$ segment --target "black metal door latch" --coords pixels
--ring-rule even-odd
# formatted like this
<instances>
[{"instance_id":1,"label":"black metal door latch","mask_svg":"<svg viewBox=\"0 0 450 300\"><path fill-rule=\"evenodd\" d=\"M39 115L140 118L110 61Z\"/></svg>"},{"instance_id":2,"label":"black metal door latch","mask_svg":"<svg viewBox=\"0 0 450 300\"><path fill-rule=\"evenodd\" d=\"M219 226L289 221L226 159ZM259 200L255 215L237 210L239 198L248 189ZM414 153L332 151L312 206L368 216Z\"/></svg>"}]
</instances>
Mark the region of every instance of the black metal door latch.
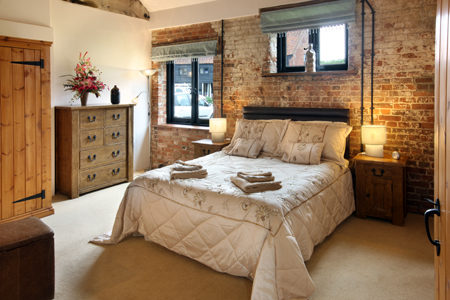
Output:
<instances>
[{"instance_id":1,"label":"black metal door latch","mask_svg":"<svg viewBox=\"0 0 450 300\"><path fill-rule=\"evenodd\" d=\"M430 199L425 198L426 201L434 205L435 207L436 208L429 209L426 211L424 215L425 219L425 224L427 236L431 244L433 244L436 248L436 253L438 257L440 254L440 244L439 240L434 240L431 236L429 225L429 220L430 216L435 215L440 216L440 204L439 199L435 200L437 201L435 202Z\"/></svg>"}]
</instances>

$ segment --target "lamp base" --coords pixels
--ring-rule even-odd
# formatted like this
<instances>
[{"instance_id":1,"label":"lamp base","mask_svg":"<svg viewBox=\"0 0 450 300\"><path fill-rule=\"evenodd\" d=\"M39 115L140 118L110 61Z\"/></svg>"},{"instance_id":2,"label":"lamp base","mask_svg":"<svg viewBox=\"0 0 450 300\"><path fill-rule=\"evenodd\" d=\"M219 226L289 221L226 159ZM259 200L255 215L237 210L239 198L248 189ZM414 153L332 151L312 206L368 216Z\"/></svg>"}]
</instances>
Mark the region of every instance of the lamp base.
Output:
<instances>
[{"instance_id":1,"label":"lamp base","mask_svg":"<svg viewBox=\"0 0 450 300\"><path fill-rule=\"evenodd\" d=\"M225 133L216 132L212 132L211 135L211 139L213 143L221 143L225 141Z\"/></svg>"},{"instance_id":2,"label":"lamp base","mask_svg":"<svg viewBox=\"0 0 450 300\"><path fill-rule=\"evenodd\" d=\"M383 149L383 145L367 145L366 143L365 148L365 154L368 156L383 158L384 156Z\"/></svg>"}]
</instances>

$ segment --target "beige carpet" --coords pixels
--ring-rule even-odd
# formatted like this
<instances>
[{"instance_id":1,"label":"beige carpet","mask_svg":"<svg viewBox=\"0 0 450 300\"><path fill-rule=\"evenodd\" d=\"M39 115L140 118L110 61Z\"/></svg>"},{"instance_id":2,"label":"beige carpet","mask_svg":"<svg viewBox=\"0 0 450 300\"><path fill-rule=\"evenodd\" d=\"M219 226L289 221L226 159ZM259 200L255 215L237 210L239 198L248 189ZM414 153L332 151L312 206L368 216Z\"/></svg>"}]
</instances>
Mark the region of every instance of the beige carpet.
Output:
<instances>
[{"instance_id":1,"label":"beige carpet","mask_svg":"<svg viewBox=\"0 0 450 300\"><path fill-rule=\"evenodd\" d=\"M61 196L56 196L54 206L56 214L42 219L55 230L56 262L56 299L246 299L250 298L252 281L216 272L194 261L171 252L159 246L145 241L141 238L131 238L115 246L98 246L87 243L91 237L111 230L116 211L127 184L117 186L88 194L74 200L66 200ZM433 250L426 240L422 216L409 214L404 227L394 226L387 222L369 219L363 220L352 217L342 224L325 242L318 246L307 266L316 285L313 300L343 299L347 300L384 299L433 299Z\"/></svg>"}]
</instances>

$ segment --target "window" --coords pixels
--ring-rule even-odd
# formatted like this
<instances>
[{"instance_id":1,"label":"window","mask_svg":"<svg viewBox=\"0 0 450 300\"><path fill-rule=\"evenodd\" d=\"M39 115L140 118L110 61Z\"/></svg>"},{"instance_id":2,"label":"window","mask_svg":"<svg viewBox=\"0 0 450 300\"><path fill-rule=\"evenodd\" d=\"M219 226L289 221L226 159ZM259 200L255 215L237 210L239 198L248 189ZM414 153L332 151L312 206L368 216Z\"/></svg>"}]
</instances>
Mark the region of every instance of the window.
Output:
<instances>
[{"instance_id":1,"label":"window","mask_svg":"<svg viewBox=\"0 0 450 300\"><path fill-rule=\"evenodd\" d=\"M305 66L304 57L308 44L312 44L316 54L316 71L341 70L348 70L348 32L346 24L341 25L322 27L318 29L309 29L292 31L288 31L284 33L279 33L277 37L277 72L298 72L305 71Z\"/></svg>"},{"instance_id":2,"label":"window","mask_svg":"<svg viewBox=\"0 0 450 300\"><path fill-rule=\"evenodd\" d=\"M213 56L197 58L182 58L171 61L166 64L167 68L167 123L198 125L208 125L210 119L213 115Z\"/></svg>"}]
</instances>

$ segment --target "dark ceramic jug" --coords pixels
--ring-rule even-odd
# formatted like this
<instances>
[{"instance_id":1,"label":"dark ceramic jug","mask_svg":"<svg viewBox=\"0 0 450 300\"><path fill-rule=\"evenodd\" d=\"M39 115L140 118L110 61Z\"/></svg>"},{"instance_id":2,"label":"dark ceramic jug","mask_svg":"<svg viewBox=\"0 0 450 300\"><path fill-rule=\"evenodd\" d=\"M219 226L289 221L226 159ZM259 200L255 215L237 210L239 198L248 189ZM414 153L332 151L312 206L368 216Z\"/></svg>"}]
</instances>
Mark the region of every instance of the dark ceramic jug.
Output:
<instances>
[{"instance_id":1,"label":"dark ceramic jug","mask_svg":"<svg viewBox=\"0 0 450 300\"><path fill-rule=\"evenodd\" d=\"M120 102L120 93L119 89L115 84L114 86L111 90L111 103L114 104L119 104Z\"/></svg>"}]
</instances>

